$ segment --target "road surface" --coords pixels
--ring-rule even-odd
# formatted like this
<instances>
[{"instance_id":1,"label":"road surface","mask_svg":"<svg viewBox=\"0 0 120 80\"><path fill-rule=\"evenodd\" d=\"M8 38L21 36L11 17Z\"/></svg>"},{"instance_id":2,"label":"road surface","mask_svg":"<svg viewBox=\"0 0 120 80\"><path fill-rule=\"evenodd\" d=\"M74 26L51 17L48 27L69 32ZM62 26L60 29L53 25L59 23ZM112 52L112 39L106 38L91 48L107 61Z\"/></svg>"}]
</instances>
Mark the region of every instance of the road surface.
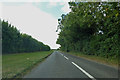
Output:
<instances>
[{"instance_id":1,"label":"road surface","mask_svg":"<svg viewBox=\"0 0 120 80\"><path fill-rule=\"evenodd\" d=\"M98 78L118 78L118 72L117 68L116 68L102 64L89 60L88 60L74 56L68 54L57 52L59 51L56 51L52 53L46 60L41 63L36 67L33 69L32 69L30 73L24 76L24 78L84 78L95 80Z\"/></svg>"}]
</instances>

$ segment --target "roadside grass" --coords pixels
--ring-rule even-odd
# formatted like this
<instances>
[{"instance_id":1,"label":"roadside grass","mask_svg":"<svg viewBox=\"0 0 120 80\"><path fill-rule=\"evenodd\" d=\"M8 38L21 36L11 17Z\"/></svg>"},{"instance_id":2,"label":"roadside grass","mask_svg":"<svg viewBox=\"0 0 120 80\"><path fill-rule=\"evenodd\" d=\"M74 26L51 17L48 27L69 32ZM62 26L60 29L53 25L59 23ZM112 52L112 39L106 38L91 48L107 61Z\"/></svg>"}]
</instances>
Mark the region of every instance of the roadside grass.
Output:
<instances>
[{"instance_id":1,"label":"roadside grass","mask_svg":"<svg viewBox=\"0 0 120 80\"><path fill-rule=\"evenodd\" d=\"M90 60L101 63L103 64L112 66L118 68L118 59L116 58L106 58L99 56L91 55L87 55L83 54L80 52L62 52L65 53L69 54L79 57L89 60Z\"/></svg>"},{"instance_id":2,"label":"roadside grass","mask_svg":"<svg viewBox=\"0 0 120 80\"><path fill-rule=\"evenodd\" d=\"M54 51L50 50L52 51L46 51L38 52L26 53L12 54L2 55L2 78L11 78L15 77L19 78L29 71L31 70L29 69L31 69L40 62L44 60L45 58L46 57L52 53Z\"/></svg>"},{"instance_id":3,"label":"roadside grass","mask_svg":"<svg viewBox=\"0 0 120 80\"><path fill-rule=\"evenodd\" d=\"M0 53L0 79L2 79L2 55Z\"/></svg>"}]
</instances>

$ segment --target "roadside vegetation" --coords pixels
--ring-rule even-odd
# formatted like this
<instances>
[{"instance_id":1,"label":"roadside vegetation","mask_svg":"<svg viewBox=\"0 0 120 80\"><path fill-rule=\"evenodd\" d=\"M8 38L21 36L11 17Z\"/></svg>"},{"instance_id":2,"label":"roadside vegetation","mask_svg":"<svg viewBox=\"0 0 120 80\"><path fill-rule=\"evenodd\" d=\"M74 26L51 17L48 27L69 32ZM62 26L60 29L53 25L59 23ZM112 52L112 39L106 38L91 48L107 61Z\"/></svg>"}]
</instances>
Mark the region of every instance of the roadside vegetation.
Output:
<instances>
[{"instance_id":1,"label":"roadside vegetation","mask_svg":"<svg viewBox=\"0 0 120 80\"><path fill-rule=\"evenodd\" d=\"M2 78L16 78L16 77L18 78L22 76L32 69L35 65L40 64L38 63L42 61L54 51L49 49L51 48L50 47L39 41L35 39L31 36L27 34L23 33L19 33L21 32L14 26L12 25L7 21L3 21L5 20L1 21L0 19L0 22L2 26L2 37L0 37L2 41Z\"/></svg>"},{"instance_id":2,"label":"roadside vegetation","mask_svg":"<svg viewBox=\"0 0 120 80\"><path fill-rule=\"evenodd\" d=\"M70 52L75 55L81 56L86 55L86 57L93 56L91 59L101 57L101 59L106 60L104 59L111 61L113 60L113 64L114 62L117 63L118 61L118 59L120 55L119 53L120 49L120 40L119 36L120 30L120 3L118 2L79 2L70 2L68 3L71 10L72 11L67 14L62 14L60 19L58 19L58 22L59 24L57 28L57 32L61 32L59 34L59 38L58 38L56 43L61 45L60 49L61 51ZM116 60L117 62L115 62Z\"/></svg>"},{"instance_id":3,"label":"roadside vegetation","mask_svg":"<svg viewBox=\"0 0 120 80\"><path fill-rule=\"evenodd\" d=\"M46 51L36 52L28 53L14 54L7 54L2 56L2 78L14 78L12 77L16 78L17 77L18 78L22 76L28 72L31 70L29 69L31 69L36 65L40 63L42 61L49 55L54 51L52 50L50 51Z\"/></svg>"},{"instance_id":4,"label":"roadside vegetation","mask_svg":"<svg viewBox=\"0 0 120 80\"><path fill-rule=\"evenodd\" d=\"M20 33L20 31L14 26L8 23L8 21L3 21L5 20L1 21L2 25L2 54L21 53L25 52L29 52L44 51L49 51L50 49L51 48L47 45L46 45L39 41L33 38L31 38L33 37L27 34Z\"/></svg>"},{"instance_id":5,"label":"roadside vegetation","mask_svg":"<svg viewBox=\"0 0 120 80\"><path fill-rule=\"evenodd\" d=\"M2 42L2 78L13 78L20 77L25 74L25 73L31 69L40 62L42 61L49 55L53 52L48 45L46 45L43 43L35 39L31 36L27 34L23 33L20 33L20 32L16 27L12 25L7 21L1 21L1 20L0 18L0 23L2 27L2 29L0 26L0 31L2 31L2 36L0 36L0 42Z\"/></svg>"},{"instance_id":6,"label":"roadside vegetation","mask_svg":"<svg viewBox=\"0 0 120 80\"><path fill-rule=\"evenodd\" d=\"M60 51L67 54L71 54L71 55L75 56L89 60L97 62L103 64L115 67L116 68L118 68L118 61L119 63L118 58L114 59L102 57L101 56L91 55L82 54L81 52L68 52Z\"/></svg>"}]
</instances>

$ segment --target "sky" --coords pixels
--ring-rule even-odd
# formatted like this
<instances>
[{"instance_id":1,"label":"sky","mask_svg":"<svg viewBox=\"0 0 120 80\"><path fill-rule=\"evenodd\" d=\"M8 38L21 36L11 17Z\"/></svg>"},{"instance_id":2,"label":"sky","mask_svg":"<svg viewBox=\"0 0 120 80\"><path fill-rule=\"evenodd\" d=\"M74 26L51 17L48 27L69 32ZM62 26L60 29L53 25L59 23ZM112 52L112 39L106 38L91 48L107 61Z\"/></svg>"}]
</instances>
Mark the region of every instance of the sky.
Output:
<instances>
[{"instance_id":1,"label":"sky","mask_svg":"<svg viewBox=\"0 0 120 80\"><path fill-rule=\"evenodd\" d=\"M70 12L69 6L67 2L0 2L0 17L3 21L3 19L13 25L22 33L27 33L25 34L31 35L31 36L39 41L43 42L44 44L49 45L52 49L56 49L60 47L60 45L56 44L57 39L58 37L58 33L56 33L56 29L57 29L58 22L57 21L59 17L60 19L61 14L68 14L66 13Z\"/></svg>"}]
</instances>

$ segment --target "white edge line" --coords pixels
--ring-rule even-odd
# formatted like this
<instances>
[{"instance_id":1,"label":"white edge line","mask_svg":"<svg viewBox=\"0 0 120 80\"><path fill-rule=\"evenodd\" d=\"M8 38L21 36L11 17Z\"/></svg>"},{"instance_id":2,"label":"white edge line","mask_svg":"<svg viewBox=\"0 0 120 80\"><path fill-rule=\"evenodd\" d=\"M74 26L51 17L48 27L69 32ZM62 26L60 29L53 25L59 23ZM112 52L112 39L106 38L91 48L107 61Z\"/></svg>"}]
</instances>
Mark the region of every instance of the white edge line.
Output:
<instances>
[{"instance_id":1,"label":"white edge line","mask_svg":"<svg viewBox=\"0 0 120 80\"><path fill-rule=\"evenodd\" d=\"M73 62L71 63L74 65L79 69L90 78L93 80L97 80L96 79L84 70L76 64Z\"/></svg>"},{"instance_id":2,"label":"white edge line","mask_svg":"<svg viewBox=\"0 0 120 80\"><path fill-rule=\"evenodd\" d=\"M68 61L68 59L65 55L64 58L66 58Z\"/></svg>"}]
</instances>

